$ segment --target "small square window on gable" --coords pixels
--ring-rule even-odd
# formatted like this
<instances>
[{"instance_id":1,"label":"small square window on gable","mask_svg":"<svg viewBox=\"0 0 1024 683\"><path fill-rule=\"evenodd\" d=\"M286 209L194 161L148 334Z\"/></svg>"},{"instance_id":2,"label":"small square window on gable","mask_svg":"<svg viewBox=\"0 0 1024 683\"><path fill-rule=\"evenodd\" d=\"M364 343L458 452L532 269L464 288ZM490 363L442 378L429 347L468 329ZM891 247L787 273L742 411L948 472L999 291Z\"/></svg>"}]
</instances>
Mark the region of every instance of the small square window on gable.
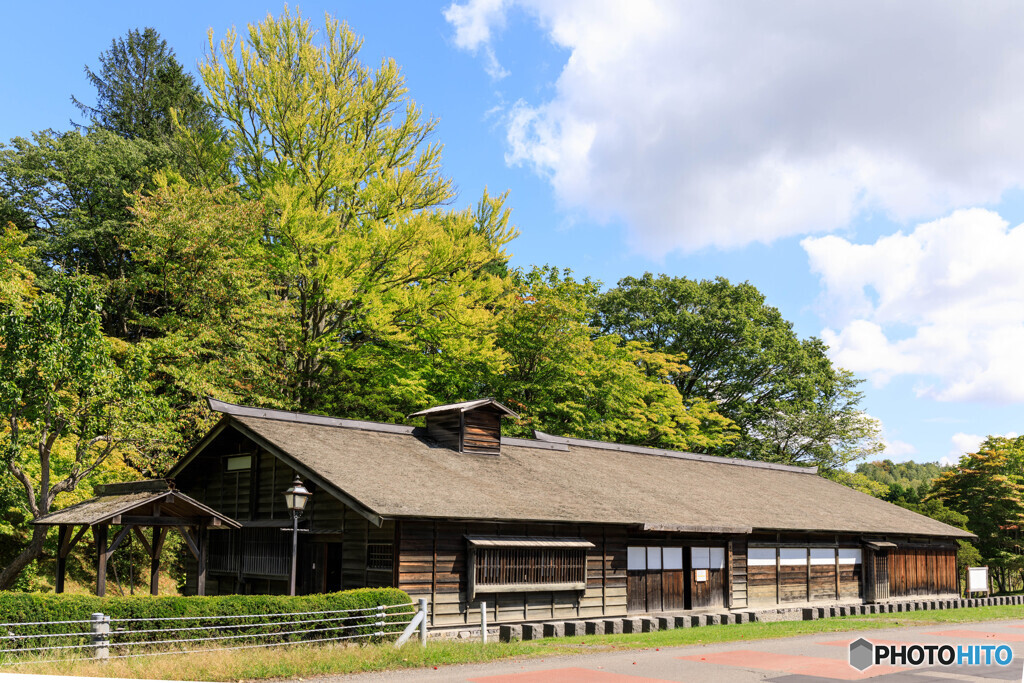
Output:
<instances>
[{"instance_id":1,"label":"small square window on gable","mask_svg":"<svg viewBox=\"0 0 1024 683\"><path fill-rule=\"evenodd\" d=\"M444 446L459 452L488 455L499 455L501 442L501 419L506 416L516 418L518 415L493 399L482 399L474 401L438 406L411 414L409 417L424 417L429 438Z\"/></svg>"}]
</instances>

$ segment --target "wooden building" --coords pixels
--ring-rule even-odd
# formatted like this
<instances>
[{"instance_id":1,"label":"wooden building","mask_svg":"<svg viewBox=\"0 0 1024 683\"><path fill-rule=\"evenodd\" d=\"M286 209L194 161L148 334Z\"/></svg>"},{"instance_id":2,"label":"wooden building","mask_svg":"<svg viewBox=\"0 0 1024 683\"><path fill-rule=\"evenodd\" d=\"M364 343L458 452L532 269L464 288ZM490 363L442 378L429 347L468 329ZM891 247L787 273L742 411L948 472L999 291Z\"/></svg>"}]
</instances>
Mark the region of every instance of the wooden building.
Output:
<instances>
[{"instance_id":1,"label":"wooden building","mask_svg":"<svg viewBox=\"0 0 1024 683\"><path fill-rule=\"evenodd\" d=\"M946 595L957 592L956 539L972 535L822 478L813 469L537 434L535 439L501 437L500 420L511 412L491 399L423 410L426 427L410 427L323 417L209 402L224 418L170 473L178 490L241 524L241 528L211 532L206 593L286 592L290 568L290 518L282 494L297 473L314 494L300 522L298 592L319 592L367 586L394 586L430 600L433 626L478 623L480 601L487 601L490 622L614 616L684 610L741 609L888 600L911 595Z\"/></svg>"}]
</instances>

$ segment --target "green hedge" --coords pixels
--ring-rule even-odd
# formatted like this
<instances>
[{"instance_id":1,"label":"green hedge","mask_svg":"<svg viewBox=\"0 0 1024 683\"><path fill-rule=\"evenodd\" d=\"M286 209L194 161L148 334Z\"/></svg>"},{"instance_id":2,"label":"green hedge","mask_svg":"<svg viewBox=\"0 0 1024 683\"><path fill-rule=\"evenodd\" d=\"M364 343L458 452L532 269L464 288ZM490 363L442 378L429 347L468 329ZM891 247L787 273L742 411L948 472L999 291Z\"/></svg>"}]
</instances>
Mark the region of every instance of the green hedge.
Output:
<instances>
[{"instance_id":1,"label":"green hedge","mask_svg":"<svg viewBox=\"0 0 1024 683\"><path fill-rule=\"evenodd\" d=\"M111 643L135 643L182 638L219 637L229 635L283 634L288 631L312 629L311 633L276 636L272 639L287 641L327 638L358 633L398 630L413 615L396 613L412 611L416 607L402 607L386 610L388 624L383 628L375 624L380 618L376 611L238 620L227 620L212 618L220 616L259 614L287 615L302 612L336 612L340 610L357 610L413 602L406 592L391 588L365 588L334 593L301 596L239 595L192 597L113 596L103 597L76 595L0 593L0 623L16 625L0 627L0 649L85 643L90 629L90 624L56 624L24 625L29 623L89 620L92 613L100 612L111 617ZM80 631L84 636L57 638L11 638L12 635L38 635L50 633L71 633ZM211 647L245 644L249 638L207 641ZM133 633L133 631L184 627L194 630L171 633ZM358 628L342 631L334 628L341 624L359 624ZM296 620L315 620L300 624L267 624ZM236 628L240 624L264 622L259 626L248 628ZM159 621L125 622L117 620L144 618ZM205 617L191 620L174 620L175 617ZM268 642L271 638L255 639L251 642ZM341 622L339 617L354 617ZM10 659L10 652L0 657Z\"/></svg>"}]
</instances>

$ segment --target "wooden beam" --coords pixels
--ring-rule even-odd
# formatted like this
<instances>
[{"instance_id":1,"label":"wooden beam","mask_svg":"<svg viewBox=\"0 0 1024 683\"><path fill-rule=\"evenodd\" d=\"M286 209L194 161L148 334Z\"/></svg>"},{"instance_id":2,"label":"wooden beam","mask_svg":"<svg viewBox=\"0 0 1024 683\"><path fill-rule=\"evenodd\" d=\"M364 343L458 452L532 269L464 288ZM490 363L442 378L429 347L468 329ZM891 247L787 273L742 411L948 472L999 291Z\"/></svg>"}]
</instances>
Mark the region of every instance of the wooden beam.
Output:
<instances>
[{"instance_id":1,"label":"wooden beam","mask_svg":"<svg viewBox=\"0 0 1024 683\"><path fill-rule=\"evenodd\" d=\"M733 603L733 575L732 571L733 553L733 541L727 541L725 552L725 570L726 584L724 588L724 607L731 610Z\"/></svg>"},{"instance_id":2,"label":"wooden beam","mask_svg":"<svg viewBox=\"0 0 1024 683\"><path fill-rule=\"evenodd\" d=\"M776 603L781 605L781 571L780 550L776 547Z\"/></svg>"},{"instance_id":3,"label":"wooden beam","mask_svg":"<svg viewBox=\"0 0 1024 683\"><path fill-rule=\"evenodd\" d=\"M182 536L194 557L198 560L199 558L199 549L195 541L186 526L179 526L176 527Z\"/></svg>"},{"instance_id":4,"label":"wooden beam","mask_svg":"<svg viewBox=\"0 0 1024 683\"><path fill-rule=\"evenodd\" d=\"M206 587L208 556L208 537L209 533L206 527L198 527L196 531L199 541L198 565L197 574L197 595L202 596L206 595Z\"/></svg>"},{"instance_id":5,"label":"wooden beam","mask_svg":"<svg viewBox=\"0 0 1024 683\"><path fill-rule=\"evenodd\" d=\"M133 526L132 529L135 536L143 547L149 557L153 558L153 548L142 532L142 530L137 526Z\"/></svg>"},{"instance_id":6,"label":"wooden beam","mask_svg":"<svg viewBox=\"0 0 1024 683\"><path fill-rule=\"evenodd\" d=\"M837 601L841 598L841 569L839 561L838 547L835 552L835 561L834 565L835 575L835 597ZM866 596L866 592L863 578L862 581L862 601ZM863 556L862 558L862 574L863 572Z\"/></svg>"},{"instance_id":7,"label":"wooden beam","mask_svg":"<svg viewBox=\"0 0 1024 683\"><path fill-rule=\"evenodd\" d=\"M181 517L159 516L140 516L124 515L114 519L119 519L121 524L128 525L134 525L151 527L156 526L187 526L206 525L210 524L211 517Z\"/></svg>"},{"instance_id":8,"label":"wooden beam","mask_svg":"<svg viewBox=\"0 0 1024 683\"><path fill-rule=\"evenodd\" d=\"M75 535L69 539L65 539L65 543L61 546L60 553L65 559L71 551L89 529L89 525L83 525Z\"/></svg>"},{"instance_id":9,"label":"wooden beam","mask_svg":"<svg viewBox=\"0 0 1024 683\"><path fill-rule=\"evenodd\" d=\"M97 552L97 583L96 594L101 597L105 596L106 584L106 577L107 561L108 555L106 551L106 542L108 533L108 529L107 525L99 525L93 528L93 534Z\"/></svg>"},{"instance_id":10,"label":"wooden beam","mask_svg":"<svg viewBox=\"0 0 1024 683\"><path fill-rule=\"evenodd\" d=\"M115 537L109 548L106 551L108 559L120 545L130 532L133 527L129 525L124 525Z\"/></svg>"},{"instance_id":11,"label":"wooden beam","mask_svg":"<svg viewBox=\"0 0 1024 683\"><path fill-rule=\"evenodd\" d=\"M152 532L153 536L151 559L151 574L150 589L151 595L155 596L159 594L159 578L160 564L162 549L167 530L166 528L158 528L154 527Z\"/></svg>"},{"instance_id":12,"label":"wooden beam","mask_svg":"<svg viewBox=\"0 0 1024 683\"><path fill-rule=\"evenodd\" d=\"M812 582L811 559L811 550L808 546L806 553L807 568L806 572L807 576L806 599L807 603L811 602L811 586Z\"/></svg>"},{"instance_id":13,"label":"wooden beam","mask_svg":"<svg viewBox=\"0 0 1024 683\"><path fill-rule=\"evenodd\" d=\"M70 533L70 527L66 524L60 524L58 532L58 547L55 586L55 593L59 594L64 592L66 565L66 555L61 552L66 543Z\"/></svg>"}]
</instances>

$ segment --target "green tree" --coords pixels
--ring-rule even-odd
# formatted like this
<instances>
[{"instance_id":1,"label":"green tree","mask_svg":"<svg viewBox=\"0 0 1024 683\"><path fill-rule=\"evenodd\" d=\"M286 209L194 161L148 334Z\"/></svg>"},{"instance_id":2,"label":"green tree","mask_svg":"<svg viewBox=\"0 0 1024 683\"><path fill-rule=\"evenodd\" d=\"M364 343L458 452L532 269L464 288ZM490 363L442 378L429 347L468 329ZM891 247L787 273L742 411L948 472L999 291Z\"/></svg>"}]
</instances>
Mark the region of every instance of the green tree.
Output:
<instances>
[{"instance_id":1,"label":"green tree","mask_svg":"<svg viewBox=\"0 0 1024 683\"><path fill-rule=\"evenodd\" d=\"M129 347L102 335L97 292L81 279L62 279L52 293L39 294L28 311L6 306L0 313L0 413L4 420L0 450L6 484L20 489L20 502L31 520L49 513L61 495L71 493L107 462L117 450L129 448L135 425L155 422L152 402L144 388L144 360ZM24 568L42 553L47 528L33 527L26 546L0 571L0 589L10 588Z\"/></svg>"},{"instance_id":2,"label":"green tree","mask_svg":"<svg viewBox=\"0 0 1024 683\"><path fill-rule=\"evenodd\" d=\"M123 37L112 40L110 48L99 56L99 73L86 66L85 71L88 80L96 88L96 106L88 106L72 96L72 101L90 121L91 126L100 127L124 138L169 143L176 137L178 125L191 129L216 129L215 121L194 78L184 70L171 49L154 28L147 27L143 31L131 30Z\"/></svg>"},{"instance_id":3,"label":"green tree","mask_svg":"<svg viewBox=\"0 0 1024 683\"><path fill-rule=\"evenodd\" d=\"M966 516L968 528L978 536L978 548L984 560L998 569L994 574L1002 590L1006 590L1008 571L1018 571L1024 559L1020 530L1024 522L1024 475L1020 467L1021 457L1020 442L991 436L976 452L963 455L957 466L941 474L934 482L932 491L924 501L938 500L951 510Z\"/></svg>"},{"instance_id":4,"label":"green tree","mask_svg":"<svg viewBox=\"0 0 1024 683\"><path fill-rule=\"evenodd\" d=\"M568 273L547 266L516 274L517 295L511 307L502 315L498 337L499 345L508 355L508 364L492 381L489 391L521 413L518 431L529 433L533 428L561 435L677 449L707 449L724 445L736 437L731 422L714 411L714 405L699 398L685 403L671 380L686 370L682 357L655 351L640 342L623 342L617 335L598 335L588 324L592 311L589 305L598 292L598 284L590 280L577 281Z\"/></svg>"},{"instance_id":5,"label":"green tree","mask_svg":"<svg viewBox=\"0 0 1024 683\"><path fill-rule=\"evenodd\" d=\"M210 58L200 69L212 103L223 122L243 195L264 202L274 217L267 236L268 270L280 296L292 307L284 371L290 401L304 409L337 412L339 405L359 416L394 413L396 400L429 393L422 367L425 359L455 366L464 363L501 363L493 342L493 310L508 285L493 267L508 260L503 248L514 236L502 198L484 197L476 211L453 211L443 207L454 198L451 181L440 173L440 146L426 142L435 127L410 101L397 66L387 59L375 71L358 62L361 42L347 26L327 17L322 36L312 29L308 21L287 11L250 27L244 41L232 30L218 46L210 35ZM401 372L386 383L364 371L378 359Z\"/></svg>"},{"instance_id":6,"label":"green tree","mask_svg":"<svg viewBox=\"0 0 1024 683\"><path fill-rule=\"evenodd\" d=\"M191 185L179 177L167 178L158 174L154 192L138 196L132 206L133 219L125 236L125 247L132 253L136 268L124 287L135 304L136 313L130 322L136 339L151 360L150 383L173 408L174 428L166 441L148 444L144 472L151 475L165 470L215 418L207 409L203 397L211 394L233 402L282 407L289 404L281 389L285 378L277 373L289 308L275 293L272 280L267 277L267 255L263 240L269 217L261 202L242 199L230 186L211 190Z\"/></svg>"},{"instance_id":7,"label":"green tree","mask_svg":"<svg viewBox=\"0 0 1024 683\"><path fill-rule=\"evenodd\" d=\"M946 469L937 463L919 463L911 461L899 463L887 459L880 461L875 461L858 464L855 471L867 477L888 487L896 484L906 489L914 489L923 497L930 489L933 481Z\"/></svg>"},{"instance_id":8,"label":"green tree","mask_svg":"<svg viewBox=\"0 0 1024 683\"><path fill-rule=\"evenodd\" d=\"M143 140L127 140L101 128L83 132L60 133L45 131L33 134L32 139L14 138L8 147L0 146L0 219L10 221L28 236L26 244L36 249L35 273L40 286L45 289L56 272L87 274L101 284L107 299L103 311L106 332L124 338L132 336L129 323L134 304L120 286L131 276L133 266L130 253L124 248L123 241L131 219L129 208L132 195L151 183L152 176L170 161L169 151Z\"/></svg>"},{"instance_id":9,"label":"green tree","mask_svg":"<svg viewBox=\"0 0 1024 683\"><path fill-rule=\"evenodd\" d=\"M34 276L30 268L35 251L25 246L27 235L21 232L12 224L0 227L0 307L22 308L34 294Z\"/></svg>"},{"instance_id":10,"label":"green tree","mask_svg":"<svg viewBox=\"0 0 1024 683\"><path fill-rule=\"evenodd\" d=\"M594 324L604 333L614 333L629 341L643 341L655 350L685 355L690 370L673 378L685 400L702 399L716 402L717 410L734 421L741 431L740 441L728 447L730 455L777 462L818 464L825 470L839 469L851 461L882 450L876 422L860 410L859 382L851 373L833 367L826 355L827 348L819 339L800 340L776 308L766 305L763 295L749 283L734 285L724 278L700 281L647 274L640 278L627 277L597 300Z\"/></svg>"}]
</instances>

